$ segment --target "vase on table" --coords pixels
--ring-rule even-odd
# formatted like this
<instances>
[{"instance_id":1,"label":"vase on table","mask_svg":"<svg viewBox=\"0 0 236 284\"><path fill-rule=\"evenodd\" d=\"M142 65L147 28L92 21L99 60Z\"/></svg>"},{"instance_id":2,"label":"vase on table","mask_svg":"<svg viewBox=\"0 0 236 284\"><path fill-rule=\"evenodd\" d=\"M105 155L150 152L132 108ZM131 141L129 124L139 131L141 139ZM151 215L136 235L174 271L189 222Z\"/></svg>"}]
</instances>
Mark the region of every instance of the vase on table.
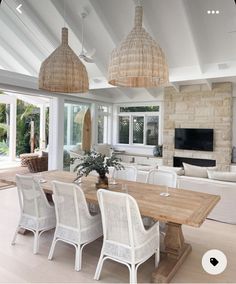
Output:
<instances>
[{"instance_id":1,"label":"vase on table","mask_svg":"<svg viewBox=\"0 0 236 284\"><path fill-rule=\"evenodd\" d=\"M95 184L97 189L104 188L102 189L107 189L108 187L108 177L105 175L99 175L98 178L98 180L96 184Z\"/></svg>"},{"instance_id":2,"label":"vase on table","mask_svg":"<svg viewBox=\"0 0 236 284\"><path fill-rule=\"evenodd\" d=\"M153 155L156 157L162 157L162 153L163 147L162 145L156 145L153 149Z\"/></svg>"}]
</instances>

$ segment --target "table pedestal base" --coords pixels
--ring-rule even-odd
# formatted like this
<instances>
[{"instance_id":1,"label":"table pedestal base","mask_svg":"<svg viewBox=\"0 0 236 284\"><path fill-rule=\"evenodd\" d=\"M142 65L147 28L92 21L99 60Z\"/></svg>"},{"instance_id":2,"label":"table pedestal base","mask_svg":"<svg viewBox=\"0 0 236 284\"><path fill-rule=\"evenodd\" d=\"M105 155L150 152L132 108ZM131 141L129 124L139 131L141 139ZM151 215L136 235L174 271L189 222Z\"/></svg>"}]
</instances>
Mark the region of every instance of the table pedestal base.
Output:
<instances>
[{"instance_id":1,"label":"table pedestal base","mask_svg":"<svg viewBox=\"0 0 236 284\"><path fill-rule=\"evenodd\" d=\"M165 251L164 255L161 259L159 265L155 271L153 272L151 281L155 283L169 283L186 258L191 251L191 245L184 242L184 238L183 236L181 224L169 223L167 225L167 229L164 241L165 245Z\"/></svg>"}]
</instances>

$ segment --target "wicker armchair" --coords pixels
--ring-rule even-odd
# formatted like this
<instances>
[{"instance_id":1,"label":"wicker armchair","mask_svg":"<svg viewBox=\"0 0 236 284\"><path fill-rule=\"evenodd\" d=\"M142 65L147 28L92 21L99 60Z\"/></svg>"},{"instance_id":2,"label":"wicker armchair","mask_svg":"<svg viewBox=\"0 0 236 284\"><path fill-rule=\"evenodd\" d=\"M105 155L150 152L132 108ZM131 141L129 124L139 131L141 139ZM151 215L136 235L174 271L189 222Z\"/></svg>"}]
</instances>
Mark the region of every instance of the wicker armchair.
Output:
<instances>
[{"instance_id":1,"label":"wicker armchair","mask_svg":"<svg viewBox=\"0 0 236 284\"><path fill-rule=\"evenodd\" d=\"M23 167L27 167L26 160L31 159L29 158L34 158L39 156L39 154L35 153L25 153L20 155L21 162L21 166Z\"/></svg>"},{"instance_id":2,"label":"wicker armchair","mask_svg":"<svg viewBox=\"0 0 236 284\"><path fill-rule=\"evenodd\" d=\"M45 171L49 170L48 169L48 158L47 156L43 156L41 157L32 157L28 159L25 160L26 165L27 165L30 172L33 173Z\"/></svg>"}]
</instances>

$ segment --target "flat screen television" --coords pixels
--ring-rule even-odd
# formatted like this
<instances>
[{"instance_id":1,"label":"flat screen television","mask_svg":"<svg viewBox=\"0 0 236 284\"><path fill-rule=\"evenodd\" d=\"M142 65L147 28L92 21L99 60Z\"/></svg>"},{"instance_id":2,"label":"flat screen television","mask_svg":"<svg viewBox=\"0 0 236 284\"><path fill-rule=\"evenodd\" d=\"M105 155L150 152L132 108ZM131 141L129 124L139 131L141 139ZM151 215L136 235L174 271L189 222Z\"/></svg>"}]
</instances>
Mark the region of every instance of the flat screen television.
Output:
<instances>
[{"instance_id":1,"label":"flat screen television","mask_svg":"<svg viewBox=\"0 0 236 284\"><path fill-rule=\"evenodd\" d=\"M206 129L180 128L176 128L175 131L175 149L195 150L206 151L213 151L213 129Z\"/></svg>"}]
</instances>

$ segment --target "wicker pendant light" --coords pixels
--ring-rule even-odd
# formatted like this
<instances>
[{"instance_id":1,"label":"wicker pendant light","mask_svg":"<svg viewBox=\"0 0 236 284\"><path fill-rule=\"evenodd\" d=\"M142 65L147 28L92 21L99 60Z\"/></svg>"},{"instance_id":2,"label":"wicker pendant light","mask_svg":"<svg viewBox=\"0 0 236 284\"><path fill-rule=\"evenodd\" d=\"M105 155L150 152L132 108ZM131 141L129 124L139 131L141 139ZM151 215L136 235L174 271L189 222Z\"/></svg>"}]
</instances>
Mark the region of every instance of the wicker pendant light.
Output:
<instances>
[{"instance_id":1,"label":"wicker pendant light","mask_svg":"<svg viewBox=\"0 0 236 284\"><path fill-rule=\"evenodd\" d=\"M62 30L62 42L60 46L41 64L39 75L39 89L47 90L52 92L73 93L83 93L88 92L89 86L88 79L88 75L86 69L84 65L68 44L68 29L64 27Z\"/></svg>"},{"instance_id":2,"label":"wicker pendant light","mask_svg":"<svg viewBox=\"0 0 236 284\"><path fill-rule=\"evenodd\" d=\"M162 86L169 82L169 77L168 68L164 53L160 47L145 30L142 26L142 18L143 10L142 6L136 6L135 13L135 25L124 41L120 45L119 47L115 48L112 52L109 64L108 73L108 79L109 83L116 86L131 87L137 87L152 88Z\"/></svg>"}]
</instances>

